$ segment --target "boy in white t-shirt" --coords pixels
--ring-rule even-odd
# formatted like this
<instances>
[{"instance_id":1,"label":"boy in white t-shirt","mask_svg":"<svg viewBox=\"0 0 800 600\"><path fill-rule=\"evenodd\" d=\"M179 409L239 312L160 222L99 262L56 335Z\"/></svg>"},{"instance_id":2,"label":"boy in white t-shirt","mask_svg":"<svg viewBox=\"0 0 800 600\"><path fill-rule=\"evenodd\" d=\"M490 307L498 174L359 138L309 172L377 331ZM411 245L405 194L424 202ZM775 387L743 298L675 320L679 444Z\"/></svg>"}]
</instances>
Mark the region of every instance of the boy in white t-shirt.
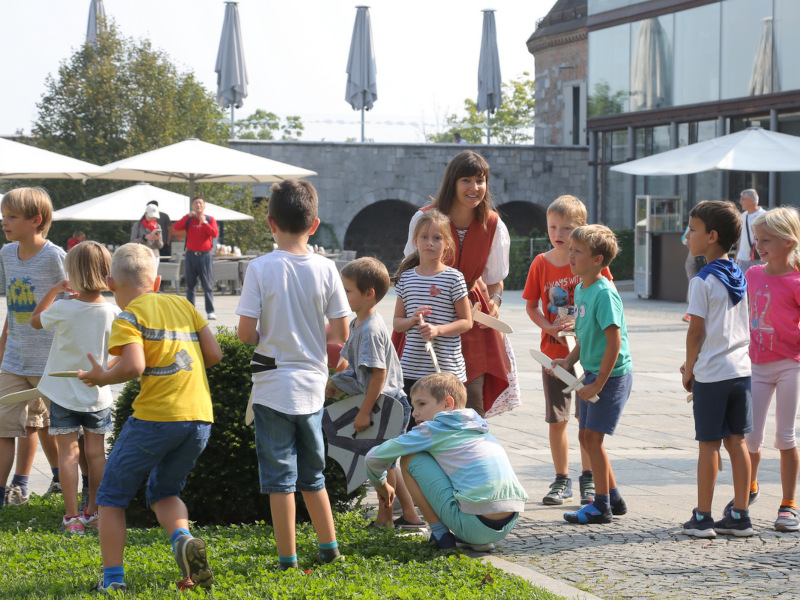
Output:
<instances>
[{"instance_id":1,"label":"boy in white t-shirt","mask_svg":"<svg viewBox=\"0 0 800 600\"><path fill-rule=\"evenodd\" d=\"M718 532L738 536L753 536L749 513L750 460L743 435L752 430L752 413L750 384L751 367L748 350L750 340L746 294L746 281L739 267L728 259L728 252L740 235L743 220L732 203L721 201L705 201L694 207L690 214L687 244L693 256L704 255L708 264L690 281L688 313L691 317L687 334L686 361L681 369L685 389L693 394L696 438L699 442L698 475L698 502L691 519L683 525L684 533L697 537L715 537ZM720 521L713 522L711 511L721 440L730 456L735 496L733 506Z\"/></svg>"},{"instance_id":2,"label":"boy in white t-shirt","mask_svg":"<svg viewBox=\"0 0 800 600\"><path fill-rule=\"evenodd\" d=\"M243 342L257 346L251 365L253 376L252 397L261 493L268 494L281 570L297 567L295 536L295 491L300 490L319 540L319 558L325 562L341 561L324 476L325 452L322 434L322 419L325 389L328 378L326 343L342 343L347 340L350 309L338 271L332 261L308 251L307 242L320 223L317 214L318 201L316 191L308 181L287 180L272 186L267 221L279 249L252 261L247 271L237 312L240 316L238 335ZM325 317L330 321L326 334Z\"/></svg>"}]
</instances>

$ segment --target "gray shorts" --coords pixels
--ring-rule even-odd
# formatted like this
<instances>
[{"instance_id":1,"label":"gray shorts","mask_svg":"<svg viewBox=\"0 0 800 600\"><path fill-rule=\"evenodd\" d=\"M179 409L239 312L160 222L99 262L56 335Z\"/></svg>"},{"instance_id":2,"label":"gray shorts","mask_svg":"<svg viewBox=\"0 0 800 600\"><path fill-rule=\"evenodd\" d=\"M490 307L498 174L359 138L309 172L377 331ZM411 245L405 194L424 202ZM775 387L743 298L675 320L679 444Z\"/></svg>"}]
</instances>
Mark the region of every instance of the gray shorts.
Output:
<instances>
[{"instance_id":1,"label":"gray shorts","mask_svg":"<svg viewBox=\"0 0 800 600\"><path fill-rule=\"evenodd\" d=\"M564 388L568 386L556 377L548 374L543 367L542 370L544 395L545 399L545 421L550 424L561 423L569 420L573 398L573 393L563 393ZM575 402L575 417L579 419L579 402ZM568 371L575 377L575 370L573 368Z\"/></svg>"}]
</instances>

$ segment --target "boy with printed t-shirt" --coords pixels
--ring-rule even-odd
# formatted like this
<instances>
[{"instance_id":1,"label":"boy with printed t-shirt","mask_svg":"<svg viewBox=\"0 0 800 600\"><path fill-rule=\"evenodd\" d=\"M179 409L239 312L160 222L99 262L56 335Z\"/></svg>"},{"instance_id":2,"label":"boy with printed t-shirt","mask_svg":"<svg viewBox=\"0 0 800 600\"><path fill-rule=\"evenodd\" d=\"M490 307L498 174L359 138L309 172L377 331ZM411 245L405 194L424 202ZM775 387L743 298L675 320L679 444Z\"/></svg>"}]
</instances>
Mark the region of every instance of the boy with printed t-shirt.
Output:
<instances>
[{"instance_id":1,"label":"boy with printed t-shirt","mask_svg":"<svg viewBox=\"0 0 800 600\"><path fill-rule=\"evenodd\" d=\"M547 210L547 227L552 249L535 257L531 265L522 298L527 300L526 308L528 316L542 330L541 351L551 359L564 358L570 353L566 337L559 337L559 332L571 332L574 327L574 290L581 278L570 269L568 241L571 231L586 224L587 212L583 203L576 197L564 194L551 203ZM549 425L549 441L556 477L542 503L546 505L559 505L572 498L572 482L569 476L569 446L567 427L571 410L572 394L563 392L565 384L542 368L543 387L545 400L545 420ZM579 478L581 505L592 502L595 490L589 458L585 448L581 445L582 473ZM613 278L608 268L604 267L601 274L609 280ZM579 417L580 402L575 402L575 417Z\"/></svg>"}]
</instances>

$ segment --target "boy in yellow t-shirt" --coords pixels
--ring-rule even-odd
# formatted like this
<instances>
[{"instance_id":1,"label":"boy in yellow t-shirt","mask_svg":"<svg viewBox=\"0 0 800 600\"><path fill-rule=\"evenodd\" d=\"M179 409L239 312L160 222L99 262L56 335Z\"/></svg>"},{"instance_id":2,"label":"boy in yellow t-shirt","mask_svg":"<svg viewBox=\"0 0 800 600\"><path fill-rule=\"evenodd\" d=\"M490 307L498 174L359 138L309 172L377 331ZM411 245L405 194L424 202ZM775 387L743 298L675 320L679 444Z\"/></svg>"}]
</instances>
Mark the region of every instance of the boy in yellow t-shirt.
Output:
<instances>
[{"instance_id":1,"label":"boy in yellow t-shirt","mask_svg":"<svg viewBox=\"0 0 800 600\"><path fill-rule=\"evenodd\" d=\"M78 372L79 378L89 386L119 383L141 376L141 391L133 403L133 416L126 422L108 459L97 496L100 542L104 574L93 590L102 593L126 589L124 582L123 555L126 537L125 508L135 495L142 481L147 477L146 499L162 527L170 534L175 558L184 577L177 585L182 590L196 586L211 588L213 580L203 541L190 535L187 508L179 497L188 475L207 444L213 419L211 400L205 369L220 362L222 355L220 348L206 321L183 297L156 294L161 282L152 252L142 244L128 243L114 253L108 283L122 312L114 320L108 350L120 360L108 371L90 355L92 370Z\"/></svg>"}]
</instances>

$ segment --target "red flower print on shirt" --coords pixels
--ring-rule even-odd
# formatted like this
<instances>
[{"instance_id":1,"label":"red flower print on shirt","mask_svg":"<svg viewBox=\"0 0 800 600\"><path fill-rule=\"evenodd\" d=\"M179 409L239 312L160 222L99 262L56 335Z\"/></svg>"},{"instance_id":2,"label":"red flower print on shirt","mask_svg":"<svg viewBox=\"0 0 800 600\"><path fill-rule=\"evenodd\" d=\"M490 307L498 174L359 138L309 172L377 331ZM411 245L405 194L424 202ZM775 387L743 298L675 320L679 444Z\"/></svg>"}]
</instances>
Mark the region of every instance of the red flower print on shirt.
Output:
<instances>
[{"instance_id":1,"label":"red flower print on shirt","mask_svg":"<svg viewBox=\"0 0 800 600\"><path fill-rule=\"evenodd\" d=\"M430 290L430 295L434 297L441 293L441 289L437 288L435 285L431 285Z\"/></svg>"}]
</instances>

